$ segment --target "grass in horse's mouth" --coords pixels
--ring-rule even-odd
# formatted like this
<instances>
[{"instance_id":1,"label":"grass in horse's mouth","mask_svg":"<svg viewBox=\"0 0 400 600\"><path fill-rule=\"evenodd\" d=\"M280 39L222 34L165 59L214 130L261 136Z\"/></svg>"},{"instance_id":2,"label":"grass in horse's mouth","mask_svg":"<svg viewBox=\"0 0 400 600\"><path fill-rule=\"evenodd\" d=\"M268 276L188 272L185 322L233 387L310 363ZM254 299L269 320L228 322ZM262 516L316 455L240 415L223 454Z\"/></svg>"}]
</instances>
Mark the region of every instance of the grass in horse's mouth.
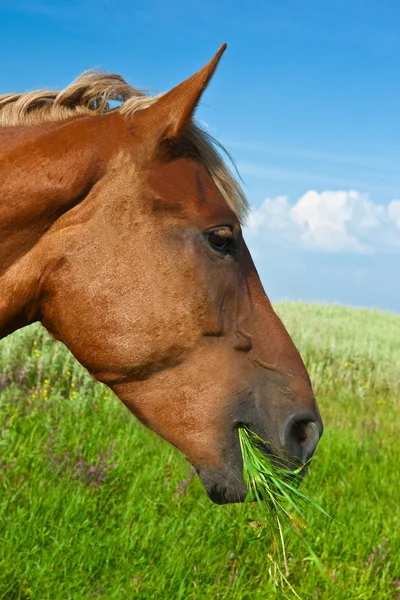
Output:
<instances>
[{"instance_id":1,"label":"grass in horse's mouth","mask_svg":"<svg viewBox=\"0 0 400 600\"><path fill-rule=\"evenodd\" d=\"M239 425L238 430L239 438L243 461L243 477L248 490L246 502L256 501L258 504L265 519L271 535L272 546L278 558L283 559L284 568L287 576L288 568L284 534L287 525L295 532L307 549L312 559L320 570L326 576L317 557L301 533L307 528L305 512L307 508L312 507L318 510L326 516L329 516L316 502L300 491L301 475L305 467L304 465L291 470L282 466L282 459L274 458L270 452L267 443L245 425ZM280 579L286 583L294 594L298 597L286 578L280 570L277 560L271 555L270 557L275 569L275 575L279 572Z\"/></svg>"}]
</instances>

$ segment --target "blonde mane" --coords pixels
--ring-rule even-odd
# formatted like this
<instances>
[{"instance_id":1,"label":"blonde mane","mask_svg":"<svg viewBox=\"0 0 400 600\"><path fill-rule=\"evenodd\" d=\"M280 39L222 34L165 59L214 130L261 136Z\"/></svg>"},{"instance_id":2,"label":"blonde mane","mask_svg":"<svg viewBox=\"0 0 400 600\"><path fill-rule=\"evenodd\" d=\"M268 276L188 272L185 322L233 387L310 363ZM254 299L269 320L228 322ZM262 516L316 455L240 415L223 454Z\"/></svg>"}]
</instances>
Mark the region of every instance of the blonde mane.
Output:
<instances>
[{"instance_id":1,"label":"blonde mane","mask_svg":"<svg viewBox=\"0 0 400 600\"><path fill-rule=\"evenodd\" d=\"M128 117L156 102L159 96L151 96L128 84L120 75L104 73L95 70L91 70L84 73L62 91L40 90L25 93L0 95L0 127L39 125L48 122L55 122L69 119L75 116L103 114L117 109L123 117ZM223 159L220 152L225 153L234 164L224 147L193 121L185 133L185 141L193 146L202 163L210 174L227 203L241 221L245 219L249 206L243 190Z\"/></svg>"}]
</instances>

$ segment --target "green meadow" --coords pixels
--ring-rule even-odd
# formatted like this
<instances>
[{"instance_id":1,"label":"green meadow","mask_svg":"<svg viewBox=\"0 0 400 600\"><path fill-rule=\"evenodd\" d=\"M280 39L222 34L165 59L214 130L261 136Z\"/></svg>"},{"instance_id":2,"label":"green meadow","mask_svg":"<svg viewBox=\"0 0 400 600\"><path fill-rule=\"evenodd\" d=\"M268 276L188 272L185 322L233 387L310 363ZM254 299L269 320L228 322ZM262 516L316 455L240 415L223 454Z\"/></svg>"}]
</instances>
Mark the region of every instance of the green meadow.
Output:
<instances>
[{"instance_id":1,"label":"green meadow","mask_svg":"<svg viewBox=\"0 0 400 600\"><path fill-rule=\"evenodd\" d=\"M257 504L218 506L211 504L186 460L175 450L143 427L105 387L93 381L62 344L53 341L39 325L22 329L0 343L0 598L5 600L176 599L193 600L224 599L257 600L295 598L289 587L275 585L269 537ZM325 575L318 570L307 551L292 532L287 532L288 581L302 600L400 600L400 316L375 311L298 303L283 303L275 306L295 341L307 365L325 424L325 430L303 490L332 516L331 521L315 510L309 513L305 538L321 561Z\"/></svg>"}]
</instances>

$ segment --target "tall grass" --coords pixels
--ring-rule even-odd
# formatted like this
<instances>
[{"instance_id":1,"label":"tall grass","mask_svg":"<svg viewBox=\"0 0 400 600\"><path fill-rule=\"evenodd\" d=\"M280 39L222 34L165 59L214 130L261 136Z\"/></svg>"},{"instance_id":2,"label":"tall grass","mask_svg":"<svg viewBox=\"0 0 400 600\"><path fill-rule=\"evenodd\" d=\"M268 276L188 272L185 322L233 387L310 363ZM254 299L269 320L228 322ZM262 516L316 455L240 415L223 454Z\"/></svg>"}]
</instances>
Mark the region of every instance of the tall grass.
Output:
<instances>
[{"instance_id":1,"label":"tall grass","mask_svg":"<svg viewBox=\"0 0 400 600\"><path fill-rule=\"evenodd\" d=\"M218 507L210 503L196 477L191 480L190 467L179 453L137 423L129 413L103 386L93 381L64 348L35 326L14 334L0 344L0 598L7 600L161 598L200 600L218 598L263 600L284 597L269 573L271 547L259 534L262 515L256 504ZM309 513L307 539L324 566L329 579L323 578L302 545L291 536L286 545L290 584L302 598L336 600L396 600L400 594L400 435L400 412L398 407L400 387L400 317L371 311L297 304L281 304L277 308L307 362L325 424L325 432L302 490L324 508L336 521L331 521L316 513Z\"/></svg>"}]
</instances>

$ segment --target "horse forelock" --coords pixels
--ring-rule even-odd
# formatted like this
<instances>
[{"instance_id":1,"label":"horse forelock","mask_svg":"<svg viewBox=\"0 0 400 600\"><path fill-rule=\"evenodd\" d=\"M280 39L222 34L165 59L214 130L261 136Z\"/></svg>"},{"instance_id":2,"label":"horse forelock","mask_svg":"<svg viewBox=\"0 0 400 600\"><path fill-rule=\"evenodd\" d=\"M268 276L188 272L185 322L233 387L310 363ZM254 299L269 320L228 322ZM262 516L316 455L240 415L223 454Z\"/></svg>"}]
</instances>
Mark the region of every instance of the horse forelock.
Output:
<instances>
[{"instance_id":1,"label":"horse forelock","mask_svg":"<svg viewBox=\"0 0 400 600\"><path fill-rule=\"evenodd\" d=\"M73 117L104 114L114 111L119 111L122 117L128 118L135 113L148 107L159 99L160 95L152 96L139 89L128 84L120 75L101 72L97 70L90 70L85 72L62 91L47 90L39 90L23 93L0 95L0 127L28 126L67 120ZM235 169L234 162L223 146L196 123L193 121L182 136L181 145L191 144L199 159L213 179L215 184L227 203L242 222L250 209L248 203L240 184L232 173L222 155L227 155Z\"/></svg>"}]
</instances>

